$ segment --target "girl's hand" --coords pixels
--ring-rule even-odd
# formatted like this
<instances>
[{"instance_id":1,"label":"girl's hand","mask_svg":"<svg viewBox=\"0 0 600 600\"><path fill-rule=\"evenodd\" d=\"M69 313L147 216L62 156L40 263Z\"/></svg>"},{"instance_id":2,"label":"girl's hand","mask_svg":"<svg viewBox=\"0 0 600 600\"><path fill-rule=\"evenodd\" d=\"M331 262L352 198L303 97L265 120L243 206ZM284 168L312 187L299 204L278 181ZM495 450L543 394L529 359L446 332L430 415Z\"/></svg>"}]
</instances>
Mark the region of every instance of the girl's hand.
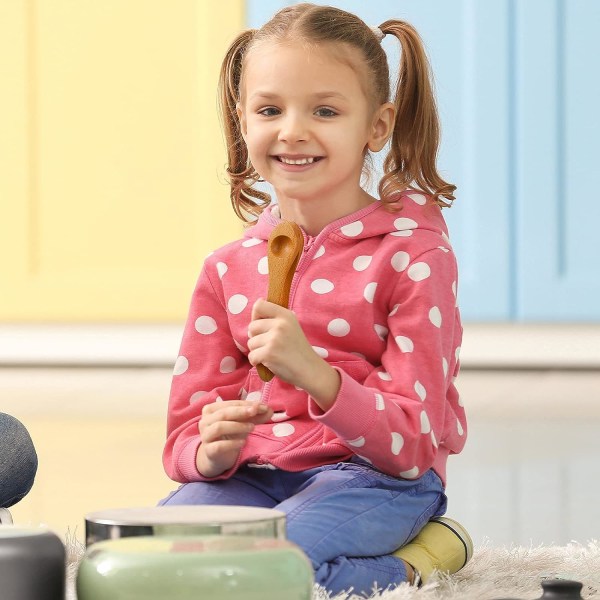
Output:
<instances>
[{"instance_id":1,"label":"girl's hand","mask_svg":"<svg viewBox=\"0 0 600 600\"><path fill-rule=\"evenodd\" d=\"M293 312L274 303L259 298L254 304L248 331L249 338L248 345L249 353L248 358L251 364L255 366L261 363L270 369L280 379L307 391L311 395L324 411L331 407L339 390L340 380L338 373L323 359L317 354L308 341Z\"/></svg>"},{"instance_id":2,"label":"girl's hand","mask_svg":"<svg viewBox=\"0 0 600 600\"><path fill-rule=\"evenodd\" d=\"M240 400L214 402L204 406L201 418L198 425L202 440L196 458L196 464L199 471L204 477L215 477L232 467L236 462L239 454L248 436L256 424L266 423L271 419L273 411L265 404Z\"/></svg>"}]
</instances>

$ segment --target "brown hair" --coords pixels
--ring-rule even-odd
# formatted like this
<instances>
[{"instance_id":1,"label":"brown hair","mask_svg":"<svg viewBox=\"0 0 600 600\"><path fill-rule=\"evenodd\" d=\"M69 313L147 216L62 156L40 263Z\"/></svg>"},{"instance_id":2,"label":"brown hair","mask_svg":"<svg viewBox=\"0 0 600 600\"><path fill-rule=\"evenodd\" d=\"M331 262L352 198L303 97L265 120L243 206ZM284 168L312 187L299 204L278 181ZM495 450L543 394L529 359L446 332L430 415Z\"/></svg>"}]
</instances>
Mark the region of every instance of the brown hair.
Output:
<instances>
[{"instance_id":1,"label":"brown hair","mask_svg":"<svg viewBox=\"0 0 600 600\"><path fill-rule=\"evenodd\" d=\"M259 215L270 203L270 195L252 187L261 178L252 165L241 132L241 128L236 106L240 99L240 91L244 61L251 49L261 42L296 40L311 44L330 43L341 43L358 49L364 60L364 68L360 64L359 69L370 79L367 90L374 107L390 101L389 69L386 55L376 34L359 17L338 8L303 3L284 8L259 30L247 30L238 35L229 48L222 64L219 83L219 97L228 157L227 173L230 181L232 205L237 215L244 221L249 221L248 215ZM381 32L396 36L401 46L401 54L398 78L393 102L396 108L396 116L389 151L384 162L384 174L378 186L379 198L392 210L398 210L397 193L412 185L431 195L436 203L443 207L451 206L455 186L443 180L437 171L436 162L439 143L439 120L432 86L430 68L421 38L412 26L400 20L389 20L380 25Z\"/></svg>"}]
</instances>

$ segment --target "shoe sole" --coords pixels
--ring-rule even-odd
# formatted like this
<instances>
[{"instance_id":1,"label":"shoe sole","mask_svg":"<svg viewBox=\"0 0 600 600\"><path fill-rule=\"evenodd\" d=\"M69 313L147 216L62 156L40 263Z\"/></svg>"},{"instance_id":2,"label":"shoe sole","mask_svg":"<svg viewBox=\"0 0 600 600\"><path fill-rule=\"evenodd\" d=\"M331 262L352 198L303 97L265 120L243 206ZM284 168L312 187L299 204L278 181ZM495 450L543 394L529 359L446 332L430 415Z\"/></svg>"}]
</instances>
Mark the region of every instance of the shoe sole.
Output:
<instances>
[{"instance_id":1,"label":"shoe sole","mask_svg":"<svg viewBox=\"0 0 600 600\"><path fill-rule=\"evenodd\" d=\"M471 538L467 531L455 520L445 517L435 517L430 520L440 524L448 528L459 538L463 545L465 550L465 560L461 568L461 569L471 560L473 553L473 543Z\"/></svg>"}]
</instances>

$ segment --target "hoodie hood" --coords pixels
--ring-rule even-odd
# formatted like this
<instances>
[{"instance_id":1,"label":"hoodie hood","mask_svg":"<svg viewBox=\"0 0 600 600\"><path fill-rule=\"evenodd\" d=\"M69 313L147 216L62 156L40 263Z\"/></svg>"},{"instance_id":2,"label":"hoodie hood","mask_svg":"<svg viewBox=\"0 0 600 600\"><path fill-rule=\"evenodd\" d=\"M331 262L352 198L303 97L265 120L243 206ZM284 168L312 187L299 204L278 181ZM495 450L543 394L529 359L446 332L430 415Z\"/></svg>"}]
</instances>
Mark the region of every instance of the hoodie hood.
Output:
<instances>
[{"instance_id":1,"label":"hoodie hood","mask_svg":"<svg viewBox=\"0 0 600 600\"><path fill-rule=\"evenodd\" d=\"M390 235L402 237L412 236L416 230L427 231L442 237L449 245L447 226L442 216L440 207L428 196L421 192L409 189L398 195L399 211L389 212L379 200L360 210L345 216L329 224L315 237L321 239L332 236L338 238L338 242L352 243L364 239ZM253 239L268 240L273 228L282 222L277 204L271 204L260 216L256 224L246 230L244 237ZM303 231L306 240L312 239Z\"/></svg>"}]
</instances>

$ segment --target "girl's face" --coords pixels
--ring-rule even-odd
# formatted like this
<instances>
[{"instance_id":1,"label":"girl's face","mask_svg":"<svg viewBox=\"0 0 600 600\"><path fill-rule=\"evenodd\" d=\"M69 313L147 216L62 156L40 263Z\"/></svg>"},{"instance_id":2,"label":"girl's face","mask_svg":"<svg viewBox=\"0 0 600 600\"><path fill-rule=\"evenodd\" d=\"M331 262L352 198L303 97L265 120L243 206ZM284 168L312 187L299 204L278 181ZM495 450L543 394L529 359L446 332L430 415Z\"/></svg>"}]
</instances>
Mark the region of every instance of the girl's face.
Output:
<instances>
[{"instance_id":1,"label":"girl's face","mask_svg":"<svg viewBox=\"0 0 600 600\"><path fill-rule=\"evenodd\" d=\"M243 134L253 166L259 174L275 188L280 205L288 200L334 204L354 210L365 204L365 194L359 186L366 148L378 151L384 144L389 132L382 124L379 111L370 106L358 75L348 62L340 60L328 47L322 45L312 49L298 45L265 43L253 49L249 55L244 70L242 97L238 110ZM349 48L357 54L350 57L359 60L358 51Z\"/></svg>"}]
</instances>

